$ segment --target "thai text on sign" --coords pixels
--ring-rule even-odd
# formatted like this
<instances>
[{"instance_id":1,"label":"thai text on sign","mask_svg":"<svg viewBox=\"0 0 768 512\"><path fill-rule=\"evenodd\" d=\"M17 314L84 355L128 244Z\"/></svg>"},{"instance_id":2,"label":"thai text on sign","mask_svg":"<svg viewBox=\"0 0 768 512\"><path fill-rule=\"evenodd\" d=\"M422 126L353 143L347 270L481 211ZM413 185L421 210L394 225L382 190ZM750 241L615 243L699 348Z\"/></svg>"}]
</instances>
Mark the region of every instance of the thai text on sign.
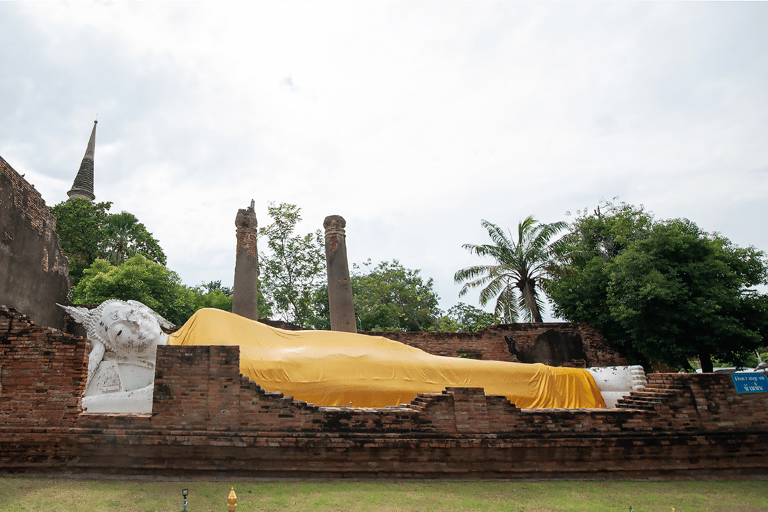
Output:
<instances>
[{"instance_id":1,"label":"thai text on sign","mask_svg":"<svg viewBox=\"0 0 768 512\"><path fill-rule=\"evenodd\" d=\"M731 375L734 384L738 393L755 393L768 392L768 378L765 373L735 373Z\"/></svg>"}]
</instances>

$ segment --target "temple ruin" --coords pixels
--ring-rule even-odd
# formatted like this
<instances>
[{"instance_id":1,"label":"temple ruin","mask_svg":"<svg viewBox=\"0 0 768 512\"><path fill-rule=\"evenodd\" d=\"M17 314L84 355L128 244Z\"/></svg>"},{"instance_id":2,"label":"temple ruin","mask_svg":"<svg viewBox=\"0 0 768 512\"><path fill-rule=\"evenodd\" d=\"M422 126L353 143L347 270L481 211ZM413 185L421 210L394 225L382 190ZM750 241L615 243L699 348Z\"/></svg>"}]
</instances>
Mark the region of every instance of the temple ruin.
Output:
<instances>
[{"instance_id":1,"label":"temple ruin","mask_svg":"<svg viewBox=\"0 0 768 512\"><path fill-rule=\"evenodd\" d=\"M520 409L503 397L488 395L476 388L448 388L441 393L421 394L409 404L378 409L315 406L276 392L268 392L239 373L239 347L203 346L158 346L152 413L140 414L106 414L82 412L81 399L86 379L89 340L33 324L28 317L8 307L0 307L0 472L19 474L174 476L188 478L344 478L527 479L616 479L765 478L768 462L768 393L738 394L729 374L652 374L644 391L633 392L611 409Z\"/></svg>"},{"instance_id":2,"label":"temple ruin","mask_svg":"<svg viewBox=\"0 0 768 512\"><path fill-rule=\"evenodd\" d=\"M521 409L504 397L485 394L481 388L451 387L439 393L421 393L409 403L385 408L326 407L310 404L276 392L268 392L240 373L240 349L236 346L157 346L151 411L140 413L101 413L82 410L92 342L62 330L61 310L53 304L68 291L66 259L61 253L53 219L35 188L0 158L0 266L0 381L0 473L73 476L155 476L197 478L419 478L452 479L765 479L768 472L768 393L739 391L728 374L650 374L645 389L630 392L609 409ZM465 353L481 359L527 362L544 358L550 365L582 367L626 364L595 330L581 324L550 324L499 325L476 333L385 333L388 337L439 355L456 356ZM247 209L237 227L252 233L256 226Z\"/></svg>"}]
</instances>

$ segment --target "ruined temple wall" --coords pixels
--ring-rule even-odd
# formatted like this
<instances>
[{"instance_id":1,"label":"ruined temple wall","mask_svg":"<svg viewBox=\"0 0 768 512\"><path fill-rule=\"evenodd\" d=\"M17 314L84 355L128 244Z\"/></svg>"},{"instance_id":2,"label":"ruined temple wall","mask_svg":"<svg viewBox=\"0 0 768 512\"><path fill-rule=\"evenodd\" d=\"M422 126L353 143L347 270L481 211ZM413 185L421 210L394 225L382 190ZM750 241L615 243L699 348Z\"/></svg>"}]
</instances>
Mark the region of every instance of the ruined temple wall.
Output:
<instances>
[{"instance_id":1,"label":"ruined temple wall","mask_svg":"<svg viewBox=\"0 0 768 512\"><path fill-rule=\"evenodd\" d=\"M0 471L52 473L267 477L569 478L675 478L697 476L764 478L768 473L768 394L737 394L729 375L651 375L648 388L623 400L617 409L519 409L503 397L485 395L477 388L449 388L442 393L422 394L407 406L372 409L314 406L261 388L239 374L239 347L159 347L152 414L80 414L77 405L86 369L88 340L33 326L29 318L3 307L0 312Z\"/></svg>"},{"instance_id":2,"label":"ruined temple wall","mask_svg":"<svg viewBox=\"0 0 768 512\"><path fill-rule=\"evenodd\" d=\"M633 393L622 409L518 409L504 397L484 395L479 388L450 388L442 393L422 394L406 407L374 409L319 407L262 389L238 374L237 347L162 347L160 356L153 415L143 415L131 429L123 415L81 415L81 426L93 432L107 431L118 436L106 454L98 451L104 442L97 435L79 446L78 464L90 471L113 471L116 465L130 470L146 458L160 472L189 467L211 472L229 471L246 476L487 478L555 478L572 477L657 478L697 471L701 474L735 474L743 476L768 473L768 396L736 394L729 375L690 375L652 376L648 391ZM200 368L190 370L191 360ZM218 368L212 373L203 368Z\"/></svg>"},{"instance_id":3,"label":"ruined temple wall","mask_svg":"<svg viewBox=\"0 0 768 512\"><path fill-rule=\"evenodd\" d=\"M409 406L377 409L319 407L266 391L238 374L236 347L163 347L161 351L154 413L130 429L120 415L83 415L80 424L93 432L108 431L117 435L117 446L110 444L107 454L97 451L102 444L97 436L79 446L79 464L91 471L112 471L116 463L130 470L146 457L159 472L192 467L215 474L223 471L245 476L485 478L673 478L689 474L754 476L768 474L768 395L737 395L728 374L652 376L648 391L633 393L621 409L518 409L504 397L488 396L477 388L450 388L441 393L419 395ZM190 373L184 358L219 367L214 374L196 370ZM184 425L180 409L196 420Z\"/></svg>"},{"instance_id":4,"label":"ruined temple wall","mask_svg":"<svg viewBox=\"0 0 768 512\"><path fill-rule=\"evenodd\" d=\"M87 367L88 341L57 330L33 324L29 317L11 308L0 306L0 425L22 425L33 427L59 427L76 425L81 411L80 397L84 389Z\"/></svg>"},{"instance_id":5,"label":"ruined temple wall","mask_svg":"<svg viewBox=\"0 0 768 512\"><path fill-rule=\"evenodd\" d=\"M580 367L626 365L628 361L610 347L600 332L586 324L559 322L555 323L525 323L494 325L474 333L410 332L366 332L361 334L375 335L398 341L436 355L455 357L461 354L469 354L479 359L530 363L539 362L555 366L571 366Z\"/></svg>"},{"instance_id":6,"label":"ruined temple wall","mask_svg":"<svg viewBox=\"0 0 768 512\"><path fill-rule=\"evenodd\" d=\"M556 366L601 367L627 364L627 360L611 347L599 331L586 324L565 322L555 322L551 323L521 323L499 326L509 350L522 362L540 362Z\"/></svg>"},{"instance_id":7,"label":"ruined temple wall","mask_svg":"<svg viewBox=\"0 0 768 512\"><path fill-rule=\"evenodd\" d=\"M6 305L25 312L38 324L58 328L64 328L64 312L56 306L56 302L65 303L69 292L69 262L61 251L54 218L39 192L0 157L0 305Z\"/></svg>"},{"instance_id":8,"label":"ruined temple wall","mask_svg":"<svg viewBox=\"0 0 768 512\"><path fill-rule=\"evenodd\" d=\"M510 352L505 342L503 335L499 335L497 327L491 327L475 333L418 332L395 332L389 331L381 332L377 331L361 332L363 334L374 336L382 336L392 340L397 341L435 355L451 357L456 357L462 354L470 354L481 360L494 360L512 362L517 361Z\"/></svg>"}]
</instances>

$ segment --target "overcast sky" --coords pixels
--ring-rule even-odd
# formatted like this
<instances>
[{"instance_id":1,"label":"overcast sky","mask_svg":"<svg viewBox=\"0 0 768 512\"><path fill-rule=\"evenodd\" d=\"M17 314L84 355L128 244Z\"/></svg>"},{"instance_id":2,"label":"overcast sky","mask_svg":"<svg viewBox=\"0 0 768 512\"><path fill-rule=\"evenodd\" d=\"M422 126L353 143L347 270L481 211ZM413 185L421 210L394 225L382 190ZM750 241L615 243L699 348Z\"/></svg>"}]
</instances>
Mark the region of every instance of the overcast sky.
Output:
<instances>
[{"instance_id":1,"label":"overcast sky","mask_svg":"<svg viewBox=\"0 0 768 512\"><path fill-rule=\"evenodd\" d=\"M320 228L326 215L337 214L346 218L349 262L396 260L434 279L444 310L459 301L454 271L483 261L463 250L462 244L488 242L481 218L512 229L529 214L544 222L567 220L566 212L595 207L603 197L644 205L659 218L685 217L742 245L768 249L768 3L637 3L377 2L0 3L0 155L40 191L49 206L65 200L83 157L94 119L98 117L95 163L96 200L114 202L112 212L131 211L153 232L168 256L168 264L189 286L216 279L232 285L235 259L235 214L255 200L259 225L269 224L268 202L290 202L302 208L301 234ZM476 294L460 300L476 305Z\"/></svg>"}]
</instances>

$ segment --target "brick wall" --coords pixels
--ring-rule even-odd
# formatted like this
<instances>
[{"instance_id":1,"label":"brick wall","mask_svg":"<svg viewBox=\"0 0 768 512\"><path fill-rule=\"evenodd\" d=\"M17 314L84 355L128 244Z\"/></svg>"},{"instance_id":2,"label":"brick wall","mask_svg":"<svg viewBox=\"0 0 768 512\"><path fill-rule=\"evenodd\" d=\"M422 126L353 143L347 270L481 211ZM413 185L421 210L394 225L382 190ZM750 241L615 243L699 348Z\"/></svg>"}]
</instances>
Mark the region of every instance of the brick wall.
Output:
<instances>
[{"instance_id":1,"label":"brick wall","mask_svg":"<svg viewBox=\"0 0 768 512\"><path fill-rule=\"evenodd\" d=\"M71 435L66 434L80 422L80 396L84 388L88 341L53 329L33 325L28 317L10 308L0 306L0 468L12 471L15 466L25 469L63 467L71 458L71 451L63 447L72 447Z\"/></svg>"},{"instance_id":2,"label":"brick wall","mask_svg":"<svg viewBox=\"0 0 768 512\"><path fill-rule=\"evenodd\" d=\"M629 395L617 409L519 409L502 396L489 396L475 388L448 388L443 393L421 394L410 405L375 409L316 406L264 390L239 374L239 347L159 347L153 414L78 414L76 396L82 391L88 340L33 326L27 317L0 307L0 420L0 471L11 472L235 477L480 478L764 478L768 471L768 394L737 394L729 375L652 375L647 390ZM29 379L31 363L41 370Z\"/></svg>"},{"instance_id":3,"label":"brick wall","mask_svg":"<svg viewBox=\"0 0 768 512\"><path fill-rule=\"evenodd\" d=\"M407 344L436 355L455 357L461 354L471 354L479 359L530 363L539 362L554 366L565 366L580 367L626 365L627 361L609 346L600 332L585 324L560 322L556 323L527 323L495 325L474 333L411 332L366 332L362 334L383 336Z\"/></svg>"},{"instance_id":4,"label":"brick wall","mask_svg":"<svg viewBox=\"0 0 768 512\"><path fill-rule=\"evenodd\" d=\"M64 312L56 306L56 302L65 303L69 290L69 262L61 251L58 237L55 232L56 222L38 191L0 157L0 305L7 305L29 314L37 324L60 328L64 328Z\"/></svg>"},{"instance_id":5,"label":"brick wall","mask_svg":"<svg viewBox=\"0 0 768 512\"><path fill-rule=\"evenodd\" d=\"M84 389L89 341L57 330L33 324L29 317L11 308L0 306L0 406L0 422L6 425L20 424L39 427L54 426L73 426L77 423L80 411L80 396Z\"/></svg>"}]
</instances>

